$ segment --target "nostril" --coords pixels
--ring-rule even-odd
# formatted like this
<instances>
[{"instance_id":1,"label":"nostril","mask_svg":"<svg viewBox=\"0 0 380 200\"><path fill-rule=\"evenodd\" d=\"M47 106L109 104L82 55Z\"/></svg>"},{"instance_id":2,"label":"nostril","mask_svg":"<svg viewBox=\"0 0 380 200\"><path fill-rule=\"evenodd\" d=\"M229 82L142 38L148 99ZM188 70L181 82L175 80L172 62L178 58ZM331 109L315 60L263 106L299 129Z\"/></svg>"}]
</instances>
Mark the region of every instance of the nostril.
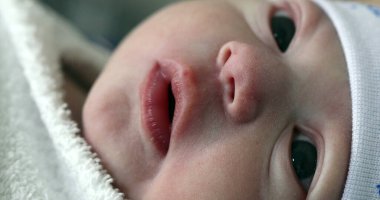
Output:
<instances>
[{"instance_id":1,"label":"nostril","mask_svg":"<svg viewBox=\"0 0 380 200\"><path fill-rule=\"evenodd\" d=\"M231 56L232 53L230 48L228 48L225 52L223 58L223 63L226 63Z\"/></svg>"},{"instance_id":2,"label":"nostril","mask_svg":"<svg viewBox=\"0 0 380 200\"><path fill-rule=\"evenodd\" d=\"M231 104L234 100L235 96L235 81L233 77L230 77L228 81L229 85L228 83L228 93L229 101Z\"/></svg>"},{"instance_id":3,"label":"nostril","mask_svg":"<svg viewBox=\"0 0 380 200\"><path fill-rule=\"evenodd\" d=\"M232 54L232 52L230 48L229 47L226 47L222 48L220 53L219 54L218 59L218 63L220 67L223 67L227 62L231 56Z\"/></svg>"}]
</instances>

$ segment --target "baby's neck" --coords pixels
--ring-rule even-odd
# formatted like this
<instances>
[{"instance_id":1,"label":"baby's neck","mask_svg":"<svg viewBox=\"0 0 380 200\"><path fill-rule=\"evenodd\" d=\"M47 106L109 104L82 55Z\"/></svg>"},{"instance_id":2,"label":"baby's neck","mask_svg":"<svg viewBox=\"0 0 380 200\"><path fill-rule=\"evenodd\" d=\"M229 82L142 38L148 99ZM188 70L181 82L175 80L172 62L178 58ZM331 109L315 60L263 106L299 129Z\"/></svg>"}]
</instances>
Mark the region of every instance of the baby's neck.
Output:
<instances>
[{"instance_id":1,"label":"baby's neck","mask_svg":"<svg viewBox=\"0 0 380 200\"><path fill-rule=\"evenodd\" d=\"M79 128L81 129L82 127L82 110L87 94L88 91L79 84L78 81L73 78L66 70L63 70L64 77L64 81L63 88L65 93L64 98L65 101L68 105L69 110L70 108L71 114L71 118L77 123Z\"/></svg>"}]
</instances>

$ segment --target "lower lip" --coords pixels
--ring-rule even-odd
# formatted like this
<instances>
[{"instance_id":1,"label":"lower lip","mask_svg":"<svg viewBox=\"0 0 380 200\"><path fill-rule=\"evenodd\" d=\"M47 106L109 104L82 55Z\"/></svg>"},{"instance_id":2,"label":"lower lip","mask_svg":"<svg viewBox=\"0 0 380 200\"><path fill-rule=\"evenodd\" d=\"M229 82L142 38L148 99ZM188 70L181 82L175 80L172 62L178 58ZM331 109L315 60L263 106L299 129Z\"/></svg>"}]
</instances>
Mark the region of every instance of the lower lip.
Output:
<instances>
[{"instance_id":1,"label":"lower lip","mask_svg":"<svg viewBox=\"0 0 380 200\"><path fill-rule=\"evenodd\" d=\"M147 131L148 135L155 146L162 155L166 155L168 151L171 133L171 126L169 117L168 98L168 88L170 84L170 81L167 76L165 76L161 69L159 65L155 65L152 69L149 74L141 91L142 107L142 122Z\"/></svg>"}]
</instances>

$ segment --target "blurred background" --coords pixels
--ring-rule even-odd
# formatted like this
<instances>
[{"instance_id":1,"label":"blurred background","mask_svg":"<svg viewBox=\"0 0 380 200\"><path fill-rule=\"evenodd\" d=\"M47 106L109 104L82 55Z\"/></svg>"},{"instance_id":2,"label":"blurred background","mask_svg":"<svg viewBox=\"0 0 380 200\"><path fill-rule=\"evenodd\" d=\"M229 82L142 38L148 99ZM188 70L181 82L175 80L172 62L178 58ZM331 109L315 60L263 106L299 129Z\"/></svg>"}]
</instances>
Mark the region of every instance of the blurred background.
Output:
<instances>
[{"instance_id":1,"label":"blurred background","mask_svg":"<svg viewBox=\"0 0 380 200\"><path fill-rule=\"evenodd\" d=\"M91 40L100 44L110 49L114 49L115 47L126 34L145 18L162 7L176 0L39 0L49 7L56 11L71 22L73 24L84 34Z\"/></svg>"}]
</instances>

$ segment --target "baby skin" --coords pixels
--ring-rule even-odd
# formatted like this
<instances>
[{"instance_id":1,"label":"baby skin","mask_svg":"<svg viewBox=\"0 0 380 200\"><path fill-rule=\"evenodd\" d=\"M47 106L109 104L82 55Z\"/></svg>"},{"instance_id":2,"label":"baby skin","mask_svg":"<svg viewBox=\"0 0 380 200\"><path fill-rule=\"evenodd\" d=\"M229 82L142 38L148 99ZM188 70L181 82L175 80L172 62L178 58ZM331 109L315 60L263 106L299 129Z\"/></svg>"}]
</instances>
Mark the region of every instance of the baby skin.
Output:
<instances>
[{"instance_id":1,"label":"baby skin","mask_svg":"<svg viewBox=\"0 0 380 200\"><path fill-rule=\"evenodd\" d=\"M318 6L311 1L305 0L272 1L258 0L206 0L181 2L165 8L148 19L134 30L119 46L91 90L83 109L83 135L101 159L104 166L115 180L115 185L131 199L193 200L228 199L234 200L261 199L339 199L343 193L350 155L351 127L351 106L349 82L344 55L336 32L330 20Z\"/></svg>"}]
</instances>

